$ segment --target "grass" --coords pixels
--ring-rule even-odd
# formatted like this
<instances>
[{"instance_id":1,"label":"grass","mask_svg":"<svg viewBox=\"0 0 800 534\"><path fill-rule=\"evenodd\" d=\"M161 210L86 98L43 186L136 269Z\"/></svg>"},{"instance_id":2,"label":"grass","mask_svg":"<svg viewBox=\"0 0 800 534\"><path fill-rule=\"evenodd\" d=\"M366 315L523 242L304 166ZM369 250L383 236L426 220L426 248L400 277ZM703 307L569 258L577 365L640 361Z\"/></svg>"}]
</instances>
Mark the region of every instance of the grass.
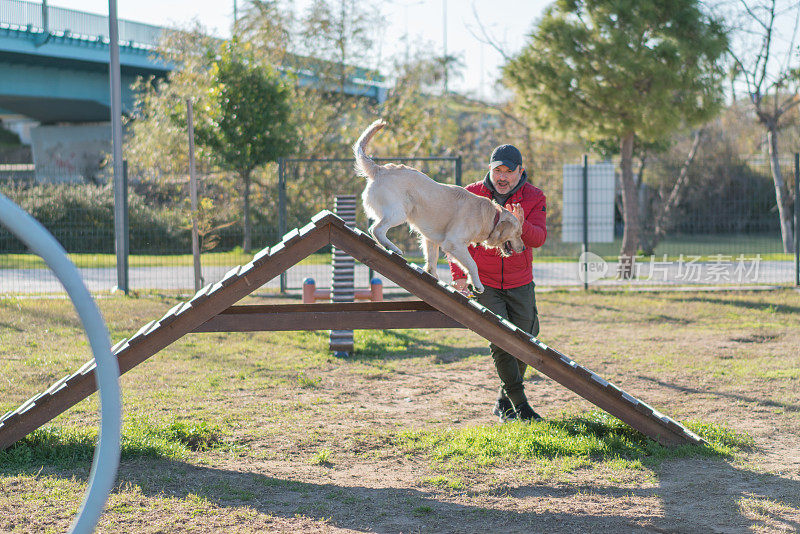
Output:
<instances>
[{"instance_id":1,"label":"grass","mask_svg":"<svg viewBox=\"0 0 800 534\"><path fill-rule=\"evenodd\" d=\"M312 457L311 463L315 465L322 465L326 466L331 465L330 459L332 454L331 450L327 448L323 448Z\"/></svg>"},{"instance_id":2,"label":"grass","mask_svg":"<svg viewBox=\"0 0 800 534\"><path fill-rule=\"evenodd\" d=\"M563 416L550 420L532 423L510 423L502 425L488 425L451 429L404 431L398 434L396 443L410 453L421 452L428 454L434 463L453 467L484 466L528 460L559 462L563 465L565 459L582 460L574 465L589 466L615 460L623 460L630 466L640 466L644 461L653 466L666 459L696 456L730 458L734 453L754 446L752 438L746 434L738 433L722 425L704 422L688 422L687 426L709 443L702 446L687 445L675 447L665 447L644 436L610 415L600 412L591 412L586 414Z\"/></svg>"},{"instance_id":3,"label":"grass","mask_svg":"<svg viewBox=\"0 0 800 534\"><path fill-rule=\"evenodd\" d=\"M422 482L428 485L443 489L456 491L464 489L464 483L460 477L451 477L443 475L438 475L436 476L423 478Z\"/></svg>"},{"instance_id":4,"label":"grass","mask_svg":"<svg viewBox=\"0 0 800 534\"><path fill-rule=\"evenodd\" d=\"M121 449L121 459L126 460L138 458L158 458L181 459L190 456L192 452L206 451L223 447L221 427L203 422L196 423L177 421L154 423L142 419L129 422L123 427L120 441ZM82 427L49 425L36 430L5 451L0 451L0 466L4 469L10 470L45 464L56 467L70 468L91 463L98 437L98 430L94 427Z\"/></svg>"}]
</instances>

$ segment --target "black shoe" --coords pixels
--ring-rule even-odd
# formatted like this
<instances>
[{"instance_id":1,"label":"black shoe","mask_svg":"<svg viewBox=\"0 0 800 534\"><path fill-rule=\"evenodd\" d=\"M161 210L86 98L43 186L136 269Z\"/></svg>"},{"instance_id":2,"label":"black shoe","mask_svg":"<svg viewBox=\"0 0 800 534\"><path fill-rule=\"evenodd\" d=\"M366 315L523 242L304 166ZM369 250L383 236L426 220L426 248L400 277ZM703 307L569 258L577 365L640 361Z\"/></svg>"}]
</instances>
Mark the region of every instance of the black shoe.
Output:
<instances>
[{"instance_id":1,"label":"black shoe","mask_svg":"<svg viewBox=\"0 0 800 534\"><path fill-rule=\"evenodd\" d=\"M526 422L535 421L539 421L543 419L539 414L535 412L527 401L525 401L516 408L516 417L520 420Z\"/></svg>"},{"instance_id":2,"label":"black shoe","mask_svg":"<svg viewBox=\"0 0 800 534\"><path fill-rule=\"evenodd\" d=\"M517 418L517 414L510 400L506 397L497 398L497 401L493 409L493 414L499 417L500 421L504 422L515 419Z\"/></svg>"}]
</instances>

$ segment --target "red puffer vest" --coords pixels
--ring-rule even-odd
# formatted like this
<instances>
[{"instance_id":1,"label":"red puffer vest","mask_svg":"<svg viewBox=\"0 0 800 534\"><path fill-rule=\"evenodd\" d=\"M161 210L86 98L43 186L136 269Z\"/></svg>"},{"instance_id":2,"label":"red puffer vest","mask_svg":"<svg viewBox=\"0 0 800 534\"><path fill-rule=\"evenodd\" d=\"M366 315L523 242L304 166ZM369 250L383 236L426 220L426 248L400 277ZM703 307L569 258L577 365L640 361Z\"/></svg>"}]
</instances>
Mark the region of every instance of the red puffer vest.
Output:
<instances>
[{"instance_id":1,"label":"red puffer vest","mask_svg":"<svg viewBox=\"0 0 800 534\"><path fill-rule=\"evenodd\" d=\"M523 225L522 239L526 247L522 253L515 253L504 258L497 250L471 245L469 251L477 265L481 281L484 285L498 289L510 289L528 284L533 280L532 263L532 248L540 248L546 240L546 197L542 191L529 183L526 184L506 200L505 207L510 209L513 204L521 204L525 215L525 221ZM492 198L491 191L480 181L465 187L468 191L483 197ZM451 262L450 267L453 280L466 277L465 273L455 264Z\"/></svg>"}]
</instances>

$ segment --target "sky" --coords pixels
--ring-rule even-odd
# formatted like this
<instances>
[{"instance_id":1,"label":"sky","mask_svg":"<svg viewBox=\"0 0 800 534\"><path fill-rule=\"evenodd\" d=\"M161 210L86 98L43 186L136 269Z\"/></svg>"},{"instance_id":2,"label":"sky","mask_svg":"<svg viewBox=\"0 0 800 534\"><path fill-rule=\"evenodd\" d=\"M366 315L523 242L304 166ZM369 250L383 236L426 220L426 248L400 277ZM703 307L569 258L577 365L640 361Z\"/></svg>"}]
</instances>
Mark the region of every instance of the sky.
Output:
<instances>
[{"instance_id":1,"label":"sky","mask_svg":"<svg viewBox=\"0 0 800 534\"><path fill-rule=\"evenodd\" d=\"M450 84L451 89L490 99L503 62L503 56L491 46L481 42L481 24L495 42L501 44L505 53L512 55L520 50L535 21L550 2L546 0L386 0L377 2L389 22L380 53L384 57L405 53L404 35L408 34L411 43L424 43L440 54L443 50L446 25L447 54L459 56L464 63L463 78L452 80ZM118 16L123 19L157 25L185 25L195 19L219 37L229 37L233 16L233 1L187 0L117 0ZM108 14L108 0L48 0L48 5L62 7L104 15ZM302 10L310 4L310 0L295 0L296 10ZM245 0L237 0L240 11ZM387 75L388 63L386 69L378 69Z\"/></svg>"}]
</instances>

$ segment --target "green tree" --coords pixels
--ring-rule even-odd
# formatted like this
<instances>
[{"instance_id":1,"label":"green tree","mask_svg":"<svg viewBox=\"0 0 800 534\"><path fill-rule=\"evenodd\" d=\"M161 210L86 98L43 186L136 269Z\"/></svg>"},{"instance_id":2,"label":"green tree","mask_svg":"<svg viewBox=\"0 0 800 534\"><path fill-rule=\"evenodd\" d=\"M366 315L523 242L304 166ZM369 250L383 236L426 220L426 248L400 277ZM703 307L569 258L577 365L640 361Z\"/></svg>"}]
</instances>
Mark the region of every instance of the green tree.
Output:
<instances>
[{"instance_id":1,"label":"green tree","mask_svg":"<svg viewBox=\"0 0 800 534\"><path fill-rule=\"evenodd\" d=\"M353 132L374 120L376 102L351 94L353 79L368 78L378 73L369 66L382 64L378 52L381 48L378 41L386 25L376 8L362 5L354 0L315 0L296 16L290 2L275 0L258 0L253 2L237 25L240 41L252 44L253 53L263 62L279 65L283 72L292 77L294 99L299 103L296 114L303 156L320 157L350 157ZM313 176L312 180L327 180L326 176Z\"/></svg>"},{"instance_id":2,"label":"green tree","mask_svg":"<svg viewBox=\"0 0 800 534\"><path fill-rule=\"evenodd\" d=\"M257 167L294 153L297 136L292 120L293 110L290 88L279 74L269 66L258 64L246 44L241 45L234 41L225 45L220 55L213 63L210 70L213 82L203 115L205 120L199 122L196 130L198 143L210 148L214 161L221 167L236 172L241 181L243 205L243 249L248 253L251 248L250 201L251 175Z\"/></svg>"},{"instance_id":3,"label":"green tree","mask_svg":"<svg viewBox=\"0 0 800 534\"><path fill-rule=\"evenodd\" d=\"M159 48L159 57L175 66L164 79L139 79L133 87L136 96L135 111L126 121L125 151L129 164L130 173L149 183L154 188L167 188L170 180L176 176L186 176L188 167L188 142L186 126L186 100L193 99L196 113L208 107L207 101L213 81L210 72L210 64L219 52L220 42L212 38L204 28L197 26L190 29L168 31ZM204 147L199 147L196 156L201 174L210 165L210 155Z\"/></svg>"},{"instance_id":4,"label":"green tree","mask_svg":"<svg viewBox=\"0 0 800 534\"><path fill-rule=\"evenodd\" d=\"M525 48L504 66L505 79L519 97L527 114L542 128L590 141L613 139L620 146L624 227L621 276L632 276L632 259L638 250L641 226L632 165L634 141L652 142L666 137L681 128L701 123L717 113L721 100L721 71L717 63L727 44L726 35L720 23L702 11L698 0L559 0L548 8L534 29Z\"/></svg>"}]
</instances>

